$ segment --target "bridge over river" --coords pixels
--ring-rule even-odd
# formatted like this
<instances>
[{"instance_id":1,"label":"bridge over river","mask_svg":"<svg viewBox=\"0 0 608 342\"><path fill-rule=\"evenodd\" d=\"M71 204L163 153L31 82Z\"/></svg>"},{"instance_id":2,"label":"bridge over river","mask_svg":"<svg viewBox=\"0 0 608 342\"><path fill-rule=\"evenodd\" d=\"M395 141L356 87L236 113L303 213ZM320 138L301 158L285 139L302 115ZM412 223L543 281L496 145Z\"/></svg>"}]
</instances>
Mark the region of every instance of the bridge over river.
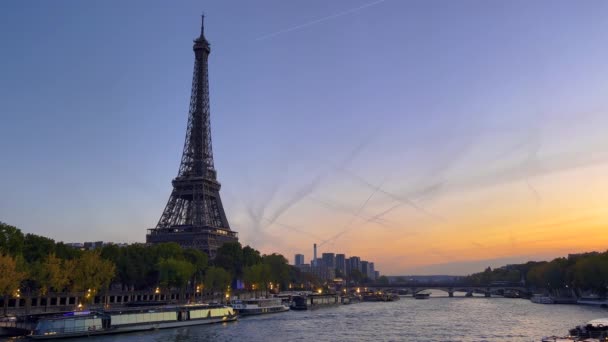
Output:
<instances>
[{"instance_id":1,"label":"bridge over river","mask_svg":"<svg viewBox=\"0 0 608 342\"><path fill-rule=\"evenodd\" d=\"M526 287L520 284L507 284L509 283L499 284L495 283L482 285L476 285L453 282L454 283L442 282L425 283L415 282L413 283L390 284L369 286L368 289L379 290L384 290L407 291L408 294L414 295L420 292L430 290L440 290L447 293L449 297L453 297L455 292L465 292L469 296L473 293L482 293L487 297L491 297L492 294L499 295L503 295L510 292L522 297L526 295L530 292Z\"/></svg>"}]
</instances>

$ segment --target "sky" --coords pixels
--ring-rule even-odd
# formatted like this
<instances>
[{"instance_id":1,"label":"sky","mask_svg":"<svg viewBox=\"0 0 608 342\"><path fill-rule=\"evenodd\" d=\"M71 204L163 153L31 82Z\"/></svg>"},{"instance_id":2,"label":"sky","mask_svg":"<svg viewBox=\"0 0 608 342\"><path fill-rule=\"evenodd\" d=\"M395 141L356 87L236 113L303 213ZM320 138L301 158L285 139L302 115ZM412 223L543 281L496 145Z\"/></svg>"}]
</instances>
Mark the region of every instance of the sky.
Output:
<instances>
[{"instance_id":1,"label":"sky","mask_svg":"<svg viewBox=\"0 0 608 342\"><path fill-rule=\"evenodd\" d=\"M279 252L293 262L293 254L302 252L309 261L315 241L321 252L343 253L374 262L381 274L466 274L510 263L550 259L570 253L608 249L608 40L608 1L429 1L371 0L149 1L58 1L1 1L0 8L0 221L61 241L145 242L146 229L155 227L171 191L171 181L177 174L186 128L193 65L192 43L200 31L200 13L205 12L205 33L212 46L209 62L212 133L215 163L227 216L241 243L268 253Z\"/></svg>"}]
</instances>

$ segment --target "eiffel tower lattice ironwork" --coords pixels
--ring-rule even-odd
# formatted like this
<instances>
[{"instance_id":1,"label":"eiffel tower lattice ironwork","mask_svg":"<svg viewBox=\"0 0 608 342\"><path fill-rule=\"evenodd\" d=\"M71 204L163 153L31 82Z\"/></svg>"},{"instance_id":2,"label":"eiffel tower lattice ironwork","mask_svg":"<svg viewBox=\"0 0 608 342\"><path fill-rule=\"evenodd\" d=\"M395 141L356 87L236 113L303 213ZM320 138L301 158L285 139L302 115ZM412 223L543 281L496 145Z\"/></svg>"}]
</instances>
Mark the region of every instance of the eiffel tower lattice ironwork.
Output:
<instances>
[{"instance_id":1,"label":"eiffel tower lattice ironwork","mask_svg":"<svg viewBox=\"0 0 608 342\"><path fill-rule=\"evenodd\" d=\"M208 57L210 53L210 46L204 35L204 21L201 26L201 34L194 42L194 49L195 59L187 129L182 158L177 177L172 181L173 189L171 195L156 227L148 230L146 238L147 243L176 242L186 248L195 248L206 252L210 257L214 257L218 248L224 243L238 241L237 233L231 230L225 213L219 193L220 187L214 166L211 140L208 71Z\"/></svg>"}]
</instances>

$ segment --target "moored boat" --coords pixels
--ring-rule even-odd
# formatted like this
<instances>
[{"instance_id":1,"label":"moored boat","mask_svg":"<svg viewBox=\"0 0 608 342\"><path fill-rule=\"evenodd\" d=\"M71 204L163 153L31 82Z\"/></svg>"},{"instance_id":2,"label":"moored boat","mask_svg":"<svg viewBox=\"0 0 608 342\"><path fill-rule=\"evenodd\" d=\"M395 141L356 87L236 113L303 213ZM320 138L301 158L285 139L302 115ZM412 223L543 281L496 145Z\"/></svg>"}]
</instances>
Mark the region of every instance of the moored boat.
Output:
<instances>
[{"instance_id":1,"label":"moored boat","mask_svg":"<svg viewBox=\"0 0 608 342\"><path fill-rule=\"evenodd\" d=\"M601 318L592 320L582 325L577 326L569 331L569 335L565 337L558 337L552 336L543 338L542 341L545 342L570 341L604 341L608 340L608 318Z\"/></svg>"},{"instance_id":2,"label":"moored boat","mask_svg":"<svg viewBox=\"0 0 608 342\"><path fill-rule=\"evenodd\" d=\"M178 327L234 321L238 318L232 308L222 305L193 304L193 305L134 308L130 308L118 310L88 311L78 311L65 313L58 315L41 316L37 318L36 326L30 337L34 339L47 339L99 335Z\"/></svg>"},{"instance_id":3,"label":"moored boat","mask_svg":"<svg viewBox=\"0 0 608 342\"><path fill-rule=\"evenodd\" d=\"M530 298L531 302L541 304L554 304L554 302L553 298L547 295L537 294L535 294Z\"/></svg>"},{"instance_id":4,"label":"moored boat","mask_svg":"<svg viewBox=\"0 0 608 342\"><path fill-rule=\"evenodd\" d=\"M417 299L428 299L430 297L430 293L419 292L419 293L414 294L414 298Z\"/></svg>"},{"instance_id":5,"label":"moored boat","mask_svg":"<svg viewBox=\"0 0 608 342\"><path fill-rule=\"evenodd\" d=\"M291 309L296 310L305 310L328 306L336 305L340 304L340 299L339 295L335 294L312 294L308 295L301 295L292 297Z\"/></svg>"},{"instance_id":6,"label":"moored boat","mask_svg":"<svg viewBox=\"0 0 608 342\"><path fill-rule=\"evenodd\" d=\"M249 315L256 315L274 313L284 312L289 311L289 307L283 304L281 298L255 298L253 299L249 299L232 301L231 305L234 310L240 315L244 316Z\"/></svg>"}]
</instances>

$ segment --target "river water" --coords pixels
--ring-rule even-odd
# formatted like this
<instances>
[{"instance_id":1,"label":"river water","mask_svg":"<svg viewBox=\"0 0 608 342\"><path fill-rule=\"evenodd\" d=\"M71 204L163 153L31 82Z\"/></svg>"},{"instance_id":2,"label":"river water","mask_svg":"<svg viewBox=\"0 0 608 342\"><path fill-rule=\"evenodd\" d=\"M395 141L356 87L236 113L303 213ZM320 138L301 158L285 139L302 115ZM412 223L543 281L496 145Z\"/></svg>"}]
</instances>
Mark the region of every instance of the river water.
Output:
<instances>
[{"instance_id":1,"label":"river water","mask_svg":"<svg viewBox=\"0 0 608 342\"><path fill-rule=\"evenodd\" d=\"M495 298L433 297L426 300L417 300L404 296L399 302L369 302L303 311L293 311L277 314L241 318L237 322L222 324L191 327L80 339L70 341L177 341L181 342L202 341L420 341L540 341L541 337L553 335L566 335L568 330L574 326L595 318L608 317L608 310L595 307L572 305L551 305L535 304L523 299Z\"/></svg>"}]
</instances>

